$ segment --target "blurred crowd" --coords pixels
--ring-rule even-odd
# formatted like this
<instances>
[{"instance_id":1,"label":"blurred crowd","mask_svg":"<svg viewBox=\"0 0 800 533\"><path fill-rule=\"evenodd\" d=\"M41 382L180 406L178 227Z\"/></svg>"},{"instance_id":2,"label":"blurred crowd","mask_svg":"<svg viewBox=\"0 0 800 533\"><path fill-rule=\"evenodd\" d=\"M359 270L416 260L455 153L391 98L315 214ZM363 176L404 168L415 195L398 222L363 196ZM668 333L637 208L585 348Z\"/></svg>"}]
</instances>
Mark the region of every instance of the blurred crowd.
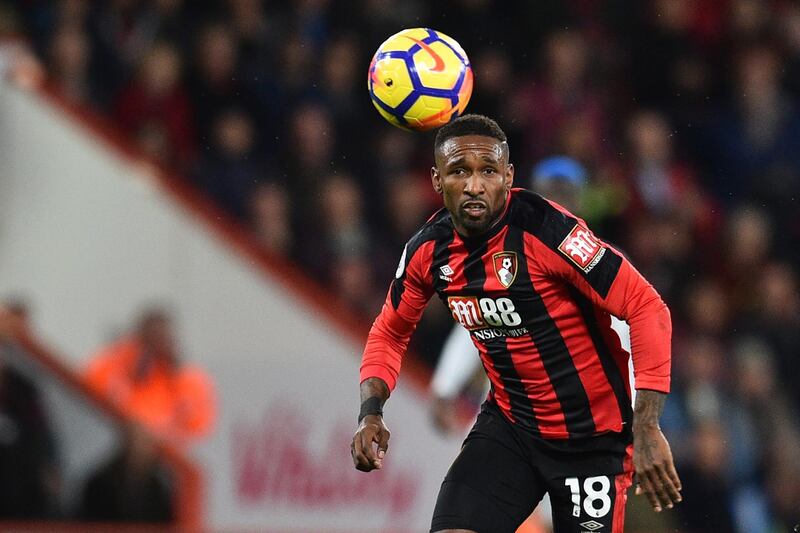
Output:
<instances>
[{"instance_id":1,"label":"blurred crowd","mask_svg":"<svg viewBox=\"0 0 800 533\"><path fill-rule=\"evenodd\" d=\"M65 97L106 116L149 156L207 194L249 231L266 253L287 258L328 287L368 321L378 311L402 247L418 226L440 205L428 182L433 137L392 128L373 109L366 91L366 70L372 53L385 38L404 27L429 26L456 38L468 53L475 71L475 89L467 111L492 115L508 133L518 186L528 186L531 168L544 157L560 153L580 161L590 172L583 202L585 217L598 235L620 246L667 300L674 317L674 380L663 424L674 447L685 490L684 503L666 519L682 531L782 531L800 520L800 387L800 296L798 292L800 161L800 4L786 0L597 0L524 2L389 0L198 1L166 0L0 0L2 31L24 35L45 65L48 79ZM414 339L416 351L433 364L452 321L445 309L431 304Z\"/></svg>"},{"instance_id":2,"label":"blurred crowd","mask_svg":"<svg viewBox=\"0 0 800 533\"><path fill-rule=\"evenodd\" d=\"M51 520L79 520L84 522L173 523L178 515L175 463L168 460L173 450L183 450L212 432L216 417L216 397L213 382L203 369L184 360L177 338L171 313L163 307L147 307L124 334L89 358L86 368L76 377L102 407L103 423L81 436L70 435L64 424L75 424L79 418L69 414L70 409L90 410L74 395L53 395L54 384L42 378L47 374L38 366L42 361L33 354L24 340L34 338L28 305L23 299L0 300L0 521ZM116 436L112 445L97 458L90 457L94 440L102 439L101 425L113 422ZM68 480L67 463L74 462L77 454L83 460L90 458L87 470L76 480Z\"/></svg>"}]
</instances>

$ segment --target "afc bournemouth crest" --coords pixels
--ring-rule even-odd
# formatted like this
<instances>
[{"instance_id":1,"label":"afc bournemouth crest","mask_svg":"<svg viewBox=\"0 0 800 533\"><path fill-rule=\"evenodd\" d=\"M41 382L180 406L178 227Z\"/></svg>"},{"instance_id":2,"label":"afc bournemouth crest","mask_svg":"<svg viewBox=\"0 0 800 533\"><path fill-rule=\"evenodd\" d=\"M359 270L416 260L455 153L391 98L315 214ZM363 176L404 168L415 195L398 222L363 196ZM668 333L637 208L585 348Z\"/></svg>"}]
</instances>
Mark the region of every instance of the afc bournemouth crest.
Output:
<instances>
[{"instance_id":1,"label":"afc bournemouth crest","mask_svg":"<svg viewBox=\"0 0 800 533\"><path fill-rule=\"evenodd\" d=\"M514 281L517 273L518 265L516 252L511 252L505 251L493 254L493 265L496 276L501 285L506 288L510 287Z\"/></svg>"}]
</instances>

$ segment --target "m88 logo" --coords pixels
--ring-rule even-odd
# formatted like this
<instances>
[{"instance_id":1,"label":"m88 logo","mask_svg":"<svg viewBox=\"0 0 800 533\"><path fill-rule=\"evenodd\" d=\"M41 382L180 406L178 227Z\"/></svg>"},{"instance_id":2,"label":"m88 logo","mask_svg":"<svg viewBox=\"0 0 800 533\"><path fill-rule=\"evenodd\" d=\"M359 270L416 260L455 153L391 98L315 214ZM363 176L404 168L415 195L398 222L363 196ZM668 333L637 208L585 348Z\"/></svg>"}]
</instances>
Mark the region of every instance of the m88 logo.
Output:
<instances>
[{"instance_id":1,"label":"m88 logo","mask_svg":"<svg viewBox=\"0 0 800 533\"><path fill-rule=\"evenodd\" d=\"M448 300L448 305L455 320L462 324L465 328L472 330L487 327L498 327L503 326L512 327L522 324L522 319L516 311L512 300L504 297L495 299L486 297L480 298L473 296L450 296Z\"/></svg>"}]
</instances>

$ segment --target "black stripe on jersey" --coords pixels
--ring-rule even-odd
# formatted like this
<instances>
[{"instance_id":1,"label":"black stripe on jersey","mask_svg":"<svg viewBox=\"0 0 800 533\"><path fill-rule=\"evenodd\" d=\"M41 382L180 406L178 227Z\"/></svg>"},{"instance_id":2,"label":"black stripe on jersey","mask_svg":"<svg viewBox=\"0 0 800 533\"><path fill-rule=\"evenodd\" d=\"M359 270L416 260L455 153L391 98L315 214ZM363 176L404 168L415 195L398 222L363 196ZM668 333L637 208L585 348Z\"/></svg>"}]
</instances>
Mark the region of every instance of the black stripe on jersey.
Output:
<instances>
[{"instance_id":1,"label":"black stripe on jersey","mask_svg":"<svg viewBox=\"0 0 800 533\"><path fill-rule=\"evenodd\" d=\"M570 292L580 311L587 327L606 376L617 400L623 422L627 423L629 428L632 421L632 412L631 399L628 395L625 384L628 375L623 376L602 333L591 301L587 298L574 287L570 287Z\"/></svg>"},{"instance_id":2,"label":"black stripe on jersey","mask_svg":"<svg viewBox=\"0 0 800 533\"><path fill-rule=\"evenodd\" d=\"M592 415L588 396L583 386L567 346L556 323L550 315L541 297L533 285L527 266L522 229L516 226L509 226L505 246L506 250L517 252L521 259L518 263L518 273L513 287L520 291L514 294L515 305L522 316L539 317L535 323L524 324L529 328L531 338L540 355L543 364L564 413L566 427L571 437L589 436L595 432L595 424Z\"/></svg>"},{"instance_id":3,"label":"black stripe on jersey","mask_svg":"<svg viewBox=\"0 0 800 533\"><path fill-rule=\"evenodd\" d=\"M538 433L538 426L534 415L533 406L530 400L512 359L505 336L479 341L486 347L487 353L499 375L509 400L512 415L517 423ZM483 259L488 250L488 241L480 243L465 243L468 253L464 263L464 275L467 282L463 293L479 297L484 294L484 287L486 280L486 270Z\"/></svg>"},{"instance_id":4,"label":"black stripe on jersey","mask_svg":"<svg viewBox=\"0 0 800 533\"><path fill-rule=\"evenodd\" d=\"M409 240L404 249L404 255L400 257L404 262L401 275L393 280L390 288L391 300L394 310L399 307L405 287L405 281L407 274L407 268L411 260L421 246L427 242L434 239L439 240L448 236L452 242L452 226L445 222L446 210L440 210Z\"/></svg>"},{"instance_id":5,"label":"black stripe on jersey","mask_svg":"<svg viewBox=\"0 0 800 533\"><path fill-rule=\"evenodd\" d=\"M590 285L601 297L605 299L622 263L622 257L606 245L606 250L601 260L587 273L561 253L558 248L579 221L575 218L568 216L554 207L542 197L529 191L517 191L515 195L516 199L513 220L524 229L534 235L557 254L563 260L582 275Z\"/></svg>"},{"instance_id":6,"label":"black stripe on jersey","mask_svg":"<svg viewBox=\"0 0 800 533\"><path fill-rule=\"evenodd\" d=\"M434 247L430 269L433 283L433 287L437 294L441 295L447 287L447 281L442 279L439 275L441 267L448 265L450 258L450 245L453 241L455 236L455 230L450 227L448 232L440 232L436 239Z\"/></svg>"}]
</instances>

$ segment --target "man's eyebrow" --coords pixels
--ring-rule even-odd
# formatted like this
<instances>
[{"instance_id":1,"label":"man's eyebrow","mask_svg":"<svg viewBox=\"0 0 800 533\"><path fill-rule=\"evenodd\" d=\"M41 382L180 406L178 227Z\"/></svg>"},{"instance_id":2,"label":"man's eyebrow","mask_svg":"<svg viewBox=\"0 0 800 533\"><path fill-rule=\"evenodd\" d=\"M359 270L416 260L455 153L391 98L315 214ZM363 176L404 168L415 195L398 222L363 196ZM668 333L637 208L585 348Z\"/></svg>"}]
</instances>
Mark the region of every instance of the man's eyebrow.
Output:
<instances>
[{"instance_id":1,"label":"man's eyebrow","mask_svg":"<svg viewBox=\"0 0 800 533\"><path fill-rule=\"evenodd\" d=\"M446 167L450 167L463 164L466 160L465 156L460 156L457 158L446 162Z\"/></svg>"},{"instance_id":2,"label":"man's eyebrow","mask_svg":"<svg viewBox=\"0 0 800 533\"><path fill-rule=\"evenodd\" d=\"M483 161L495 164L499 163L499 159L493 156L487 155L483 155L481 158Z\"/></svg>"}]
</instances>

